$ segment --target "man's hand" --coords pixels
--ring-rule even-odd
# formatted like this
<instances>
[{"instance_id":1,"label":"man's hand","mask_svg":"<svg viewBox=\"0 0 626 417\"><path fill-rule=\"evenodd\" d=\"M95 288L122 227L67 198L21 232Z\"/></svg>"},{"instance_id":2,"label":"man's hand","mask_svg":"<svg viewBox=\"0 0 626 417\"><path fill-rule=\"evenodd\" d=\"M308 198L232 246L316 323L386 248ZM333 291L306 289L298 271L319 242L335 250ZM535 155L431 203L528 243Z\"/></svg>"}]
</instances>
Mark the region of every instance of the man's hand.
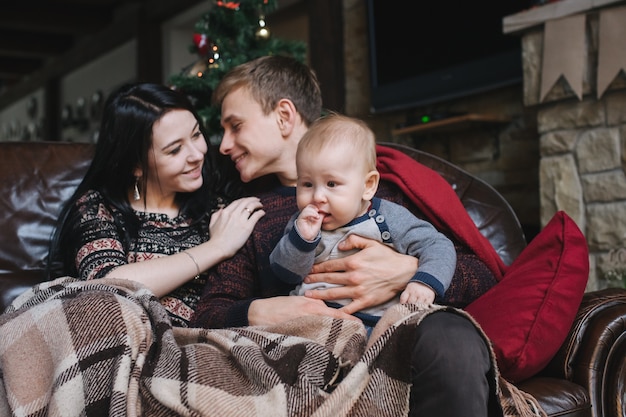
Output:
<instances>
[{"instance_id":1,"label":"man's hand","mask_svg":"<svg viewBox=\"0 0 626 417\"><path fill-rule=\"evenodd\" d=\"M250 325L271 325L281 323L288 320L304 316L325 316L340 319L346 319L360 321L355 317L338 309L329 307L322 301L300 296L281 296L264 299L259 299L252 302L248 311L248 320Z\"/></svg>"},{"instance_id":2,"label":"man's hand","mask_svg":"<svg viewBox=\"0 0 626 417\"><path fill-rule=\"evenodd\" d=\"M333 300L349 298L354 301L340 309L346 313L351 314L362 309L384 303L393 298L404 289L417 270L418 261L416 257L400 254L389 247L379 242L356 235L351 235L339 245L340 250L362 249L360 251L348 257L326 261L314 266L310 275L305 278L304 283L326 282L342 286L321 290L311 290L304 293L307 297L324 300Z\"/></svg>"}]
</instances>

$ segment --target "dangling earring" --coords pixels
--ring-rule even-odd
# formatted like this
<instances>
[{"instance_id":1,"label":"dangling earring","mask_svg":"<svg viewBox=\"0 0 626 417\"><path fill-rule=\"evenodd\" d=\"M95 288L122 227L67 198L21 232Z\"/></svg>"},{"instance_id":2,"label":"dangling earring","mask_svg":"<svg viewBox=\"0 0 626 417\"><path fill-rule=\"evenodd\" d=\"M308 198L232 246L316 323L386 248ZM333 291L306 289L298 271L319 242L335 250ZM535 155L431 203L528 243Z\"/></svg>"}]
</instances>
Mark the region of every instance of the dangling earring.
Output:
<instances>
[{"instance_id":1,"label":"dangling earring","mask_svg":"<svg viewBox=\"0 0 626 417\"><path fill-rule=\"evenodd\" d=\"M136 180L134 185L133 196L134 201L139 201L141 198L138 185L139 177L136 177Z\"/></svg>"}]
</instances>

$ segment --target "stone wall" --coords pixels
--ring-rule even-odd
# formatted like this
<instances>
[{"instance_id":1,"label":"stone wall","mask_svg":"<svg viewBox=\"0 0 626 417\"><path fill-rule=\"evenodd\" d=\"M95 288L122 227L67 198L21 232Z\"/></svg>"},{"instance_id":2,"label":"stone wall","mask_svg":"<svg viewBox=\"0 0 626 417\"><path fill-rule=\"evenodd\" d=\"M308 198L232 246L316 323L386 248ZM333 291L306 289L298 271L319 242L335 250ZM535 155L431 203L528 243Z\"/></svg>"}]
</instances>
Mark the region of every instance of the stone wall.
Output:
<instances>
[{"instance_id":1,"label":"stone wall","mask_svg":"<svg viewBox=\"0 0 626 417\"><path fill-rule=\"evenodd\" d=\"M545 224L557 210L563 210L573 218L586 236L590 252L591 271L588 290L625 285L619 280L626 270L626 97L623 77L618 76L601 97L597 99L595 78L598 52L598 10L586 12L586 58L583 82L583 96L580 100L562 78L540 103L538 99L541 76L542 45L544 40L542 26L523 33L523 45L525 57L525 102L537 109L537 127L540 138L539 188L540 192L541 224Z\"/></svg>"}]
</instances>

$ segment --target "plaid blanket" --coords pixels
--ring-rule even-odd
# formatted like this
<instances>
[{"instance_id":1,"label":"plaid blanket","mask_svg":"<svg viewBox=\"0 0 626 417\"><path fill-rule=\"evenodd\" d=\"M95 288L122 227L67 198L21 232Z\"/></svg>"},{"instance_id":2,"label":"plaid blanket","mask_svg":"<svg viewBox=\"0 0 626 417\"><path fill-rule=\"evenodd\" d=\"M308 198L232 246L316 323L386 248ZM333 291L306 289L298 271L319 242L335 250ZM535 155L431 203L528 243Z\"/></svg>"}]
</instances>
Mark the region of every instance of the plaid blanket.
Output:
<instances>
[{"instance_id":1,"label":"plaid blanket","mask_svg":"<svg viewBox=\"0 0 626 417\"><path fill-rule=\"evenodd\" d=\"M413 330L428 314L443 309L466 315L463 311L439 306L398 306L387 312L368 340L361 323L320 317L305 318L275 326L209 330L172 327L166 311L148 290L130 281L110 279L89 281L61 278L34 287L16 299L0 318L0 415L27 416L273 416L401 416L409 414L410 369L396 358L411 356ZM494 359L494 384L507 416L543 415L535 400L499 378Z\"/></svg>"}]
</instances>

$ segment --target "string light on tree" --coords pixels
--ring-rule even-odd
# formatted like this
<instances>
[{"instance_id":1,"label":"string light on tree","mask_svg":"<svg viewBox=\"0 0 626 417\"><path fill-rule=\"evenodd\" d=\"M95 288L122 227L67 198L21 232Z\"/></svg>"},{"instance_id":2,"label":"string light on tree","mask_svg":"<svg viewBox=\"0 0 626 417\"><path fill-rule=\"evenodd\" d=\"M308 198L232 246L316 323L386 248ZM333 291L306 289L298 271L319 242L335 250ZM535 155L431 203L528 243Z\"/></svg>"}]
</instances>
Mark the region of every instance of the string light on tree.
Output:
<instances>
[{"instance_id":1,"label":"string light on tree","mask_svg":"<svg viewBox=\"0 0 626 417\"><path fill-rule=\"evenodd\" d=\"M205 58L200 58L199 60L195 62L187 72L190 76L201 77L203 76L203 74L207 67L207 63Z\"/></svg>"},{"instance_id":2,"label":"string light on tree","mask_svg":"<svg viewBox=\"0 0 626 417\"><path fill-rule=\"evenodd\" d=\"M220 55L218 51L218 46L214 43L211 48L212 54L208 61L209 65L209 68L216 68L218 64L217 63L220 57Z\"/></svg>"},{"instance_id":3,"label":"string light on tree","mask_svg":"<svg viewBox=\"0 0 626 417\"><path fill-rule=\"evenodd\" d=\"M256 32L256 36L259 38L264 39L268 39L270 36L270 32L266 25L265 18L263 15L260 15L258 23L259 27Z\"/></svg>"}]
</instances>

